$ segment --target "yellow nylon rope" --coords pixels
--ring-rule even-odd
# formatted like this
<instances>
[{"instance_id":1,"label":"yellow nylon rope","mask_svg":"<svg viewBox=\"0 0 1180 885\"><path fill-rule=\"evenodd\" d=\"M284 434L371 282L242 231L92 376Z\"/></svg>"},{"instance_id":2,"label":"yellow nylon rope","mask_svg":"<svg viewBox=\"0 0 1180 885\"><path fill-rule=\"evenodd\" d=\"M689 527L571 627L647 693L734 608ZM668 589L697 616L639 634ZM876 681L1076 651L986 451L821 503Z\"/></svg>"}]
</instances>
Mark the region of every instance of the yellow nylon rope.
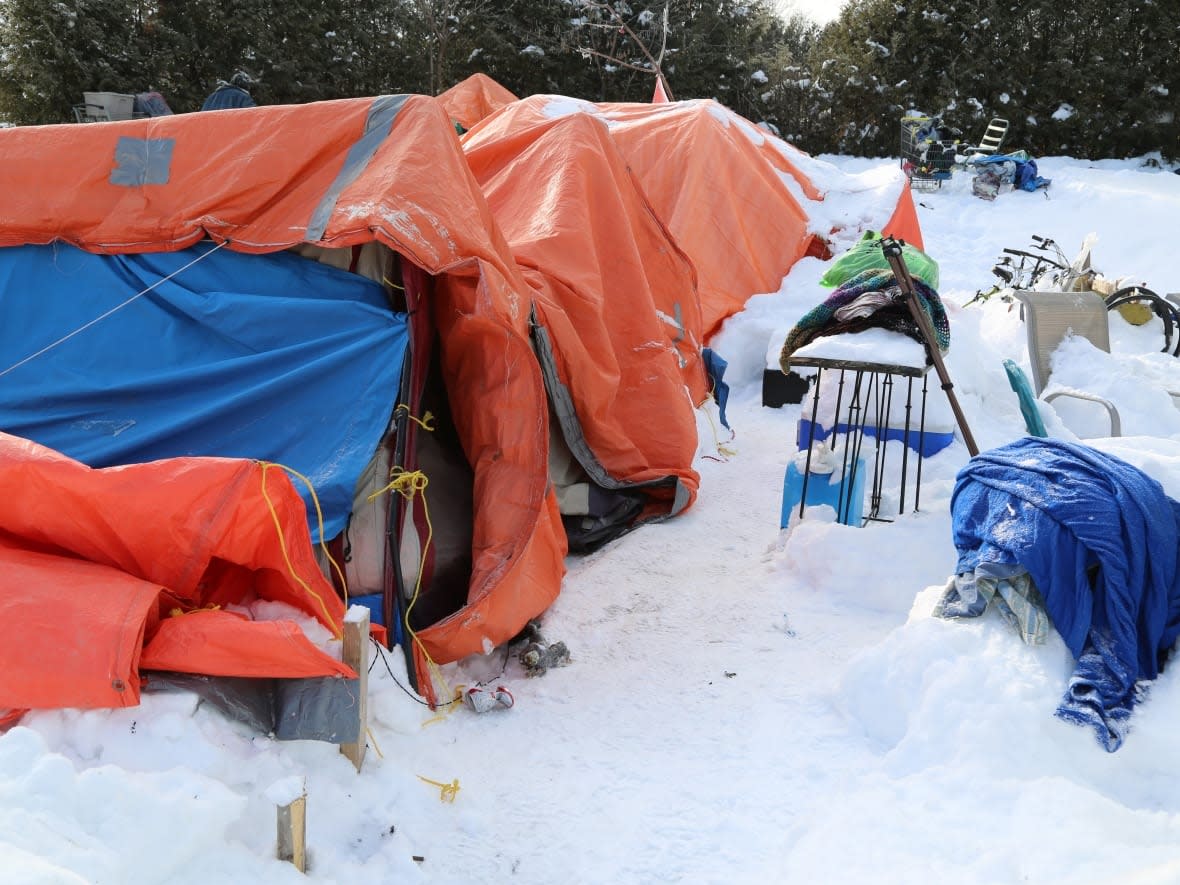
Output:
<instances>
[{"instance_id":1,"label":"yellow nylon rope","mask_svg":"<svg viewBox=\"0 0 1180 885\"><path fill-rule=\"evenodd\" d=\"M394 466L390 472L391 480L387 485L368 496L368 500L372 501L386 492L396 492L409 501L418 495L421 499L423 514L427 528L427 534L420 554L414 589L403 616L403 622L406 633L426 661L433 677L444 687L446 694L453 694L441 670L432 658L410 624L410 614L420 594L427 553L433 540L433 527L425 494L425 490L428 485L428 478L420 471L409 472L398 466ZM427 412L425 419L429 420L433 417ZM418 421L429 430L425 423Z\"/></svg>"},{"instance_id":2,"label":"yellow nylon rope","mask_svg":"<svg viewBox=\"0 0 1180 885\"><path fill-rule=\"evenodd\" d=\"M702 408L708 419L713 434L716 452L727 458L735 455L736 451L728 446L728 440L724 443L720 441L718 430L711 413L708 408Z\"/></svg>"},{"instance_id":3,"label":"yellow nylon rope","mask_svg":"<svg viewBox=\"0 0 1180 885\"><path fill-rule=\"evenodd\" d=\"M179 607L174 607L169 610L169 617L177 617L201 611L217 611L221 609L220 604L210 604L203 607L185 610Z\"/></svg>"},{"instance_id":4,"label":"yellow nylon rope","mask_svg":"<svg viewBox=\"0 0 1180 885\"><path fill-rule=\"evenodd\" d=\"M366 733L376 752L379 758L384 759L384 755L380 748L379 744L378 744L371 728L366 725Z\"/></svg>"},{"instance_id":5,"label":"yellow nylon rope","mask_svg":"<svg viewBox=\"0 0 1180 885\"><path fill-rule=\"evenodd\" d=\"M460 789L460 784L458 778L455 778L452 783L448 784L436 781L425 777L421 775L416 775L419 779L426 783L440 788L440 801L453 803Z\"/></svg>"},{"instance_id":6,"label":"yellow nylon rope","mask_svg":"<svg viewBox=\"0 0 1180 885\"><path fill-rule=\"evenodd\" d=\"M426 431L431 432L435 429L434 421L435 417L428 409L420 419L410 413L409 406L405 404L399 404L395 409L395 414L403 414L410 420L415 422Z\"/></svg>"},{"instance_id":7,"label":"yellow nylon rope","mask_svg":"<svg viewBox=\"0 0 1180 885\"><path fill-rule=\"evenodd\" d=\"M283 556L289 572L295 580L319 605L324 615L326 624L334 625L333 619L323 599L295 570L288 553L281 525L273 503L266 488L266 474L270 468L276 467L297 477L305 483L310 490L317 515L322 549L339 576L345 591L345 598L347 602L347 588L343 583L344 577L339 567L328 551L323 539L323 520L321 508L314 488L309 479L297 471L278 463L261 461L261 490L270 512L276 531ZM338 639L342 637L342 632L333 625L332 629L334 637Z\"/></svg>"}]
</instances>

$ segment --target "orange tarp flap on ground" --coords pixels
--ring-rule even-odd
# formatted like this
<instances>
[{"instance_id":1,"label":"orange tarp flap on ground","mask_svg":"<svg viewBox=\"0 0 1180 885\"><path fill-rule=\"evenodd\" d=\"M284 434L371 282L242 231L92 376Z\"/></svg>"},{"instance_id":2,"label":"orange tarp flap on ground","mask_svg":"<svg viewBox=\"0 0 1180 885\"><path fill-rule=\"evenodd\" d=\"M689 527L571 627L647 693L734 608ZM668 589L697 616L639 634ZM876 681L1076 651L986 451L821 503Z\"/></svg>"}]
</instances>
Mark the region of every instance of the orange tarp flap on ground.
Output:
<instances>
[{"instance_id":1,"label":"orange tarp flap on ground","mask_svg":"<svg viewBox=\"0 0 1180 885\"><path fill-rule=\"evenodd\" d=\"M476 73L441 93L438 98L452 119L456 121L465 129L470 129L480 121L504 106L518 100L516 95L487 75L480 73Z\"/></svg>"},{"instance_id":2,"label":"orange tarp flap on ground","mask_svg":"<svg viewBox=\"0 0 1180 885\"><path fill-rule=\"evenodd\" d=\"M348 666L336 660L334 669L324 659L324 654L312 645L297 624L291 621L253 621L239 614L222 610L200 610L162 619L157 630L143 652L141 665L144 669L174 671L220 676L293 678L332 675L351 677L356 675ZM240 653L243 647L251 650L247 656Z\"/></svg>"},{"instance_id":3,"label":"orange tarp flap on ground","mask_svg":"<svg viewBox=\"0 0 1180 885\"><path fill-rule=\"evenodd\" d=\"M122 705L134 703L137 686L133 675L145 639L150 642L158 621L153 606L186 610L262 599L287 603L340 635L344 606L316 565L302 501L282 470L250 461L215 458L181 458L96 470L27 440L0 433L0 600L5 614L0 643L0 673L24 672L23 680L0 691L0 707L106 706L118 696ZM262 662L292 661L292 675L356 675L304 638L297 642L268 625L242 621L235 640L192 650L202 662L178 669L223 675L256 675Z\"/></svg>"},{"instance_id":4,"label":"orange tarp flap on ground","mask_svg":"<svg viewBox=\"0 0 1180 885\"><path fill-rule=\"evenodd\" d=\"M139 665L146 623L155 616L161 587L115 568L66 556L21 549L0 536L0 707L32 708L55 707L92 708L134 706L140 701Z\"/></svg>"},{"instance_id":5,"label":"orange tarp flap on ground","mask_svg":"<svg viewBox=\"0 0 1180 885\"><path fill-rule=\"evenodd\" d=\"M468 161L516 257L536 291L540 322L552 338L557 371L580 420L580 430L597 460L615 480L635 485L676 478L681 488L664 492L663 514L681 509L693 499L700 480L691 466L697 443L693 404L708 395L700 350L700 321L693 267L655 216L601 123L583 115L544 120L501 139L487 131L464 144Z\"/></svg>"},{"instance_id":6,"label":"orange tarp flap on ground","mask_svg":"<svg viewBox=\"0 0 1180 885\"><path fill-rule=\"evenodd\" d=\"M564 571L565 540L547 476L548 434L546 394L527 331L531 292L520 274L467 165L443 105L426 96L385 96L286 106L272 106L80 126L20 127L0 130L0 192L0 246L65 240L90 251L123 253L180 249L208 235L242 252L270 252L305 243L338 248L379 240L436 278L431 295L451 409L463 448L475 474L473 561L467 606L417 635L436 662L451 661L506 641L555 600Z\"/></svg>"}]
</instances>

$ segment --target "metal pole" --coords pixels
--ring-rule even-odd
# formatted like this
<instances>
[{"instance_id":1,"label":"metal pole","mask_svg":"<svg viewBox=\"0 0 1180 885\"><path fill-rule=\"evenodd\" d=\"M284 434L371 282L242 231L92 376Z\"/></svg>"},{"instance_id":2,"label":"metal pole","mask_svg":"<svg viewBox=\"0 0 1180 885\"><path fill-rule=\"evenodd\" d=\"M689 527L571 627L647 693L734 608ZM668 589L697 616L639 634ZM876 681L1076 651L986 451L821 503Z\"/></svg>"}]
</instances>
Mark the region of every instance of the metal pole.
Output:
<instances>
[{"instance_id":1,"label":"metal pole","mask_svg":"<svg viewBox=\"0 0 1180 885\"><path fill-rule=\"evenodd\" d=\"M911 274L903 259L902 247L905 242L886 236L881 242L883 252L906 299L910 312L922 335L927 353L939 377L942 388L946 394L970 455L975 456L980 453L954 391L953 386L940 352L929 318L921 307Z\"/></svg>"}]
</instances>

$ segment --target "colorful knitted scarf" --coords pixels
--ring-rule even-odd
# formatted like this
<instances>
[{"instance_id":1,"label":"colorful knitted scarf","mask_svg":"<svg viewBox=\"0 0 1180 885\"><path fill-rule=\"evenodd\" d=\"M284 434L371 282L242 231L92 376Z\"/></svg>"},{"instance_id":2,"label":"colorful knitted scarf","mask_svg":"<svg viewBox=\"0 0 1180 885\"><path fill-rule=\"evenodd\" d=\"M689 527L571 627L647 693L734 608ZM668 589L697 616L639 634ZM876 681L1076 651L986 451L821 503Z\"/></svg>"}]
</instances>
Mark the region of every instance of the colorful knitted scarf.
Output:
<instances>
[{"instance_id":1,"label":"colorful knitted scarf","mask_svg":"<svg viewBox=\"0 0 1180 885\"><path fill-rule=\"evenodd\" d=\"M780 363L784 372L790 371L788 360L796 350L818 337L859 332L869 328L884 328L903 333L923 343L923 336L908 307L907 296L903 293L889 270L871 269L858 274L836 289L831 295L801 318L786 337L780 356ZM944 353L949 347L950 332L945 310L936 291L916 278L912 281L920 304L932 324L939 350Z\"/></svg>"}]
</instances>

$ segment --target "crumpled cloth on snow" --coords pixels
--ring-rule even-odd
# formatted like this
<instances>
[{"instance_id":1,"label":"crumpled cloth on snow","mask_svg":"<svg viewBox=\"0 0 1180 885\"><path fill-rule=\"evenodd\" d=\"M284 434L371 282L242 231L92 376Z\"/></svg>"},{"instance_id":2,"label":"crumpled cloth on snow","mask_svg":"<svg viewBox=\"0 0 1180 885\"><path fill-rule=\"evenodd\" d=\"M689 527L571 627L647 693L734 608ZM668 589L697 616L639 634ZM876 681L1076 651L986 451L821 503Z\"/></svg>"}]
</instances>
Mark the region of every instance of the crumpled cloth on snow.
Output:
<instances>
[{"instance_id":1,"label":"crumpled cloth on snow","mask_svg":"<svg viewBox=\"0 0 1180 885\"><path fill-rule=\"evenodd\" d=\"M933 614L937 617L951 619L980 617L990 607L994 607L1005 621L1017 631L1025 644L1038 645L1046 641L1051 625L1043 600L1033 584L1031 577L1022 567L983 562L976 571L960 573L953 578L936 605Z\"/></svg>"},{"instance_id":2,"label":"crumpled cloth on snow","mask_svg":"<svg viewBox=\"0 0 1180 885\"><path fill-rule=\"evenodd\" d=\"M1124 740L1132 707L1141 698L1141 682L1155 678L1180 634L1180 504L1166 496L1160 484L1132 465L1090 447L1055 439L1027 437L976 456L959 473L951 501L953 541L960 555L956 572L978 571L982 564L1018 565L1027 570L1043 598L1050 618L1078 663L1057 713L1061 718L1090 725L1106 750L1115 751ZM1092 587L1088 571L1099 567Z\"/></svg>"}]
</instances>

